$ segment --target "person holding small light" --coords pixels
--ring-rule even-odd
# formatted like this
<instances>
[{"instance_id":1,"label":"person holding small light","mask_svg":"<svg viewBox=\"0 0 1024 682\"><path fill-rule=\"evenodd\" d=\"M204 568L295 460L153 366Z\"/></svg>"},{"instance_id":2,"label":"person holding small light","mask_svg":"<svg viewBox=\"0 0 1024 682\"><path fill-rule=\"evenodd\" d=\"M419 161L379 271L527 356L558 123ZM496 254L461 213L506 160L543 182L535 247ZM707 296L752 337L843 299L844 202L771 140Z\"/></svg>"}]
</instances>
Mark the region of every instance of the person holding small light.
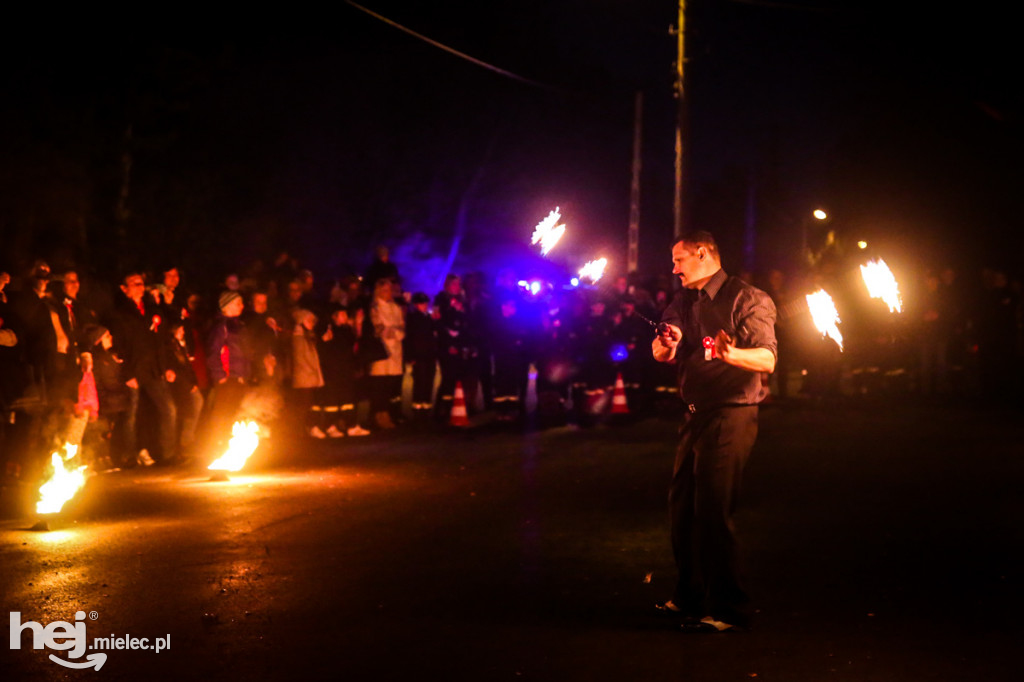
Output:
<instances>
[{"instance_id":1,"label":"person holding small light","mask_svg":"<svg viewBox=\"0 0 1024 682\"><path fill-rule=\"evenodd\" d=\"M737 502L743 470L757 436L758 404L767 396L761 374L773 372L777 361L777 345L774 328L776 309L768 294L723 271L717 244L709 232L693 232L676 243L672 249L673 271L684 287L663 314L659 333L651 345L655 361L677 363L679 391L687 408L681 425L669 495L673 552L679 575L672 599L658 605L659 611L679 618L685 631L718 632L749 625L743 609L747 599L739 577L737 544L732 517Z\"/></svg>"}]
</instances>

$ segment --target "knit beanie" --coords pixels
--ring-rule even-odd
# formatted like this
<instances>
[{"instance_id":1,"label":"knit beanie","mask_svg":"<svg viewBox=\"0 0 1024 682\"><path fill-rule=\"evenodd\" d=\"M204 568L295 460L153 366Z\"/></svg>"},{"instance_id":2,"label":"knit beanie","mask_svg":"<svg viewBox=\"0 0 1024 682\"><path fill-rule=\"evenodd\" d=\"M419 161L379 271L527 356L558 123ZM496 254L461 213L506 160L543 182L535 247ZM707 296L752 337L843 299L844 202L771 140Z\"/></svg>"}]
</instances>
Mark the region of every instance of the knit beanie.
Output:
<instances>
[{"instance_id":1,"label":"knit beanie","mask_svg":"<svg viewBox=\"0 0 1024 682\"><path fill-rule=\"evenodd\" d=\"M242 298L239 292L231 290L226 290L220 294L218 302L220 310L225 310L234 300Z\"/></svg>"}]
</instances>

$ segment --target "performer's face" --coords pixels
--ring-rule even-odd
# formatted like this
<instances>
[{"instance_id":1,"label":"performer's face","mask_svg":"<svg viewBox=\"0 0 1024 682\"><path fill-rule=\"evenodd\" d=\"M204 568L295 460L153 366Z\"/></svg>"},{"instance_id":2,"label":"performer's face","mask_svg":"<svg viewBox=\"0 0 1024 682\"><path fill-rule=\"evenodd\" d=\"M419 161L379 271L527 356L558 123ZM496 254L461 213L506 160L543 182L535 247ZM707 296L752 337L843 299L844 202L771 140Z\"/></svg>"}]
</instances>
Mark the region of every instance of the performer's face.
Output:
<instances>
[{"instance_id":1,"label":"performer's face","mask_svg":"<svg viewBox=\"0 0 1024 682\"><path fill-rule=\"evenodd\" d=\"M706 272L705 263L706 254L702 253L704 248L700 247L694 250L690 250L681 242L673 246L672 255L674 267L672 272L679 277L681 283L684 288L698 288L708 276Z\"/></svg>"}]
</instances>

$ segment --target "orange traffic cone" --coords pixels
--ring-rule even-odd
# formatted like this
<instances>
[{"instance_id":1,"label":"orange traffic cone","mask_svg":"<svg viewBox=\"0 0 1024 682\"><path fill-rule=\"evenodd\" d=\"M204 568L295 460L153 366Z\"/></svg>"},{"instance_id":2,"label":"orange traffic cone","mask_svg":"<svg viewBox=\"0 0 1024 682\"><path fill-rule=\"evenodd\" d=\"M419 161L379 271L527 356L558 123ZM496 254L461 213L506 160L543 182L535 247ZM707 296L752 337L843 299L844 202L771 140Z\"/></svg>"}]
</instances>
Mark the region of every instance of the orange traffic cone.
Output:
<instances>
[{"instance_id":1,"label":"orange traffic cone","mask_svg":"<svg viewBox=\"0 0 1024 682\"><path fill-rule=\"evenodd\" d=\"M469 426L469 422L463 388L461 382L457 382L455 388L453 402L450 415L450 426L463 427Z\"/></svg>"},{"instance_id":2,"label":"orange traffic cone","mask_svg":"<svg viewBox=\"0 0 1024 682\"><path fill-rule=\"evenodd\" d=\"M621 373L618 373L614 387L612 402L611 414L629 414L623 379Z\"/></svg>"}]
</instances>

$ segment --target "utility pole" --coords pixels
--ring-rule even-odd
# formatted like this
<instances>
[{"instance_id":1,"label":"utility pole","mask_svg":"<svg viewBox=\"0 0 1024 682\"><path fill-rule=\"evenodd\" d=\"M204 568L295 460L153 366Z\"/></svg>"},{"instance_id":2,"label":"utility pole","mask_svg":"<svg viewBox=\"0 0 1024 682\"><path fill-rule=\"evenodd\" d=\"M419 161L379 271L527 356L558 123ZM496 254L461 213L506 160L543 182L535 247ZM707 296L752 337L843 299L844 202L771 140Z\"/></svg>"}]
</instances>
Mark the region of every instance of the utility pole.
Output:
<instances>
[{"instance_id":1,"label":"utility pole","mask_svg":"<svg viewBox=\"0 0 1024 682\"><path fill-rule=\"evenodd\" d=\"M632 176L630 199L628 238L627 271L631 274L637 272L639 265L640 184L640 180L642 165L642 130L643 96L642 90L635 93L635 115L633 149Z\"/></svg>"},{"instance_id":2,"label":"utility pole","mask_svg":"<svg viewBox=\"0 0 1024 682\"><path fill-rule=\"evenodd\" d=\"M683 142L685 126L684 67L686 61L685 54L685 0L679 0L677 25L670 29L670 35L675 35L677 39L677 58L675 64L676 79L674 85L674 93L677 103L677 111L675 135L675 183L674 206L674 235L677 241L683 234L683 193L684 171L684 149Z\"/></svg>"}]
</instances>

